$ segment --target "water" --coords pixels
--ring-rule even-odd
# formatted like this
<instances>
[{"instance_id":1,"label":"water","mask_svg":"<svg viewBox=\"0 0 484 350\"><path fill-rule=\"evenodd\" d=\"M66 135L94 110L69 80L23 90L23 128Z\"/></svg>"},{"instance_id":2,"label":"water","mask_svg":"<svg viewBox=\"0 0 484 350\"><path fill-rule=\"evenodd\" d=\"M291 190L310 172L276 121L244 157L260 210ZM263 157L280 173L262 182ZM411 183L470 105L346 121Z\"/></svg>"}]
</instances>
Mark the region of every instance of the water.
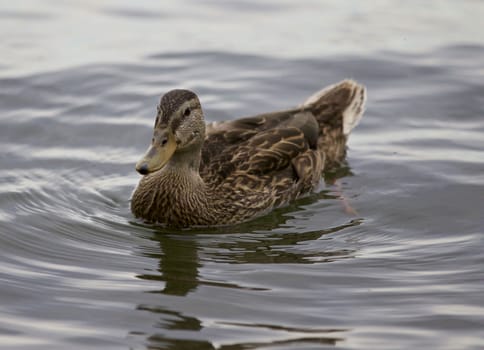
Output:
<instances>
[{"instance_id":1,"label":"water","mask_svg":"<svg viewBox=\"0 0 484 350\"><path fill-rule=\"evenodd\" d=\"M309 2L205 2L202 8L191 2L165 4L85 1L70 4L59 1L3 3L0 12L0 239L0 349L318 349L327 347L345 349L484 349L484 111L484 44L481 39L483 2L428 1L423 8L419 2L367 1L344 4ZM366 115L349 140L348 166L330 178L321 192L255 221L234 227L205 230L174 231L145 225L131 216L128 199L139 178L133 166L148 145L158 96L172 88L185 87L198 91L208 120L221 120L294 106L321 87L351 76L368 86L369 98ZM349 205L357 214L348 214Z\"/></svg>"}]
</instances>

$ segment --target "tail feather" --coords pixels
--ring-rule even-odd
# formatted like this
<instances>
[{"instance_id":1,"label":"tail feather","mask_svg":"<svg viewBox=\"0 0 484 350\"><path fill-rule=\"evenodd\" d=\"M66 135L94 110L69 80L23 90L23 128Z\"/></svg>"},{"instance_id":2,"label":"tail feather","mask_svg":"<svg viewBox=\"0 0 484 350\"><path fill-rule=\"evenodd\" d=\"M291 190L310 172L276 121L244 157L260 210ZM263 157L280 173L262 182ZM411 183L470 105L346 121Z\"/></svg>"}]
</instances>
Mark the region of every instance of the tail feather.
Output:
<instances>
[{"instance_id":1,"label":"tail feather","mask_svg":"<svg viewBox=\"0 0 484 350\"><path fill-rule=\"evenodd\" d=\"M366 95L366 90L364 86L352 80L344 80L336 84L327 87L317 92L311 96L303 103L301 107L311 109L321 126L329 124L342 127L343 135L348 136L352 130L359 122L365 109Z\"/></svg>"}]
</instances>

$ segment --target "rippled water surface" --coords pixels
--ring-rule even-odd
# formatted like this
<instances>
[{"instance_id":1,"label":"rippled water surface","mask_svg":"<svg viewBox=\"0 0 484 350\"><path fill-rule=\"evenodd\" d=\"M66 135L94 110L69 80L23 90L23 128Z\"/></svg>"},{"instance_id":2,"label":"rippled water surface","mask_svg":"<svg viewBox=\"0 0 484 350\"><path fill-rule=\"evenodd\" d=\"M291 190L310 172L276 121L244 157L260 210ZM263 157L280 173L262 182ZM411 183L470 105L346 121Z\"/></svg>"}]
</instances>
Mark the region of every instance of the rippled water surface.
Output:
<instances>
[{"instance_id":1,"label":"rippled water surface","mask_svg":"<svg viewBox=\"0 0 484 350\"><path fill-rule=\"evenodd\" d=\"M0 291L0 349L322 349L483 349L484 345L484 45L482 38L483 2L428 1L425 8L416 1L364 1L341 4L329 1L273 2L167 2L162 6L149 2L81 1L71 4L52 0L3 3L0 8ZM149 143L156 104L161 94L174 87L187 87L199 93L208 121L222 120L294 106L323 86L348 77L354 78L368 86L369 97L366 115L349 140L348 166L329 176L322 191L250 223L228 228L177 231L148 226L133 218L129 210L129 198L139 178L133 167Z\"/></svg>"}]
</instances>

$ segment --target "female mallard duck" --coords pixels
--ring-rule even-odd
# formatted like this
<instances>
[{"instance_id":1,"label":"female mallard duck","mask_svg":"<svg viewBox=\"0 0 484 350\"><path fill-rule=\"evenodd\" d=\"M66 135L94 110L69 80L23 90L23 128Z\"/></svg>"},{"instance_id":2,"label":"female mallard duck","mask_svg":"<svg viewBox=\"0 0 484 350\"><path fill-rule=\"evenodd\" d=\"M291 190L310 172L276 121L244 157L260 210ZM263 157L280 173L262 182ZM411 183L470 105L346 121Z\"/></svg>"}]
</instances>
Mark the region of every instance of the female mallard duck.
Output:
<instances>
[{"instance_id":1,"label":"female mallard duck","mask_svg":"<svg viewBox=\"0 0 484 350\"><path fill-rule=\"evenodd\" d=\"M318 92L297 108L230 121L205 124L200 102L196 94L187 90L172 90L162 97L158 108L151 145L144 157L137 163L136 170L143 176L132 196L131 209L134 215L149 221L180 227L195 226L207 226L239 223L264 214L276 207L284 205L316 188L323 172L340 163L344 158L346 151L346 141L350 132L360 119L363 112L365 99L365 88L352 80L346 80Z\"/></svg>"}]
</instances>

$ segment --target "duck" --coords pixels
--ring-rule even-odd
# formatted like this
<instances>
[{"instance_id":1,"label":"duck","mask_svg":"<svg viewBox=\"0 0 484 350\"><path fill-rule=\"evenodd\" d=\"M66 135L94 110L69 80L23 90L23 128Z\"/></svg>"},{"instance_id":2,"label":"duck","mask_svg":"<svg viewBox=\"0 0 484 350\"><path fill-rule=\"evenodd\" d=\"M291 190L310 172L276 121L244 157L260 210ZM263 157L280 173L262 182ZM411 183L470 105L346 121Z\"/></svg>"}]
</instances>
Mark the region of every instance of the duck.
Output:
<instances>
[{"instance_id":1,"label":"duck","mask_svg":"<svg viewBox=\"0 0 484 350\"><path fill-rule=\"evenodd\" d=\"M316 92L298 106L290 109L220 122L205 123L204 113L198 96L190 90L180 89L171 90L162 96L158 105L151 143L145 154L136 164L136 170L142 176L131 197L131 210L134 216L148 223L181 228L232 225L255 219L316 190L325 172L340 166L345 160L348 136L360 120L364 111L366 98L366 87L353 80L344 80Z\"/></svg>"}]
</instances>

